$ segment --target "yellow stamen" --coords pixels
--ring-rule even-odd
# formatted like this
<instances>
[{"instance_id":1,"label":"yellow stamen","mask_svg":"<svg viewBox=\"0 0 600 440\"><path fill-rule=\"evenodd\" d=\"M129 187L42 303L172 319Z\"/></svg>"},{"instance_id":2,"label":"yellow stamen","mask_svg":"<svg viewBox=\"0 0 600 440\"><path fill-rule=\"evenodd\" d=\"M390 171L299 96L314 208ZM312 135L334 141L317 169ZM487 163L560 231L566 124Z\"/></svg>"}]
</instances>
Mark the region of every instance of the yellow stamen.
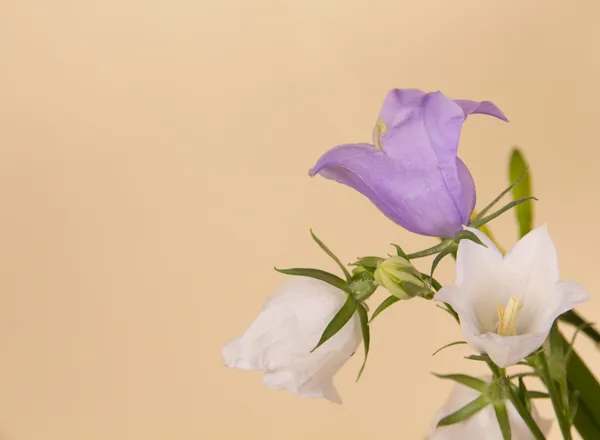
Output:
<instances>
[{"instance_id":1,"label":"yellow stamen","mask_svg":"<svg viewBox=\"0 0 600 440\"><path fill-rule=\"evenodd\" d=\"M497 327L497 333L502 336L515 336L517 329L517 320L518 314L522 306L518 298L511 297L505 307L497 306L497 309L499 321Z\"/></svg>"},{"instance_id":2,"label":"yellow stamen","mask_svg":"<svg viewBox=\"0 0 600 440\"><path fill-rule=\"evenodd\" d=\"M375 126L375 146L381 150L383 150L382 146L381 145L381 137L385 134L387 130L387 126L384 121L379 118L377 119Z\"/></svg>"}]
</instances>

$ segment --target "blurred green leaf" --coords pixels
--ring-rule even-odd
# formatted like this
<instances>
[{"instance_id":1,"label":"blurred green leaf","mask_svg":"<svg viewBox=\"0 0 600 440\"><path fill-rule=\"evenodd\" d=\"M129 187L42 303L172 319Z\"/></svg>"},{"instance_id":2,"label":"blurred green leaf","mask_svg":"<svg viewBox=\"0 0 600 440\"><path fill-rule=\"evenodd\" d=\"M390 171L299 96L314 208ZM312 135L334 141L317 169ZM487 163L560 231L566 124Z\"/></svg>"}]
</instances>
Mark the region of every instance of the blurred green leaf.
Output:
<instances>
[{"instance_id":1,"label":"blurred green leaf","mask_svg":"<svg viewBox=\"0 0 600 440\"><path fill-rule=\"evenodd\" d=\"M532 196L531 177L528 172L528 165L523 154L518 148L514 148L511 153L509 165L509 178L512 183L521 180L512 188L513 198L515 200L523 199ZM533 222L533 202L529 200L516 206L515 212L519 225L520 237L522 237L532 230Z\"/></svg>"},{"instance_id":2,"label":"blurred green leaf","mask_svg":"<svg viewBox=\"0 0 600 440\"><path fill-rule=\"evenodd\" d=\"M310 352L313 352L343 328L352 317L354 313L357 309L358 303L353 299L351 295L348 295L346 301L340 310L339 310L325 329L318 343Z\"/></svg>"}]
</instances>

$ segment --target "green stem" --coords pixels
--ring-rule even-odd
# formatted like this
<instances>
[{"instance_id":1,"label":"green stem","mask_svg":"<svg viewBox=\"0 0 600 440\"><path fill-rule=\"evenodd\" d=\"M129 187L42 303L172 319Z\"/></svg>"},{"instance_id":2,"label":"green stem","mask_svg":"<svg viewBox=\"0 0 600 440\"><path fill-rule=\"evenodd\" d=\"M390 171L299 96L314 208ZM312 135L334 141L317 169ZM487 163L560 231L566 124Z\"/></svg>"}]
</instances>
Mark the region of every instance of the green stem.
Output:
<instances>
[{"instance_id":1,"label":"green stem","mask_svg":"<svg viewBox=\"0 0 600 440\"><path fill-rule=\"evenodd\" d=\"M510 379L506 375L505 370L500 368L488 359L486 362L492 372L494 377L500 380L506 392L508 397L521 417L528 427L536 440L546 440L545 436L539 427L531 414L527 409L523 403L515 393L511 385Z\"/></svg>"},{"instance_id":2,"label":"green stem","mask_svg":"<svg viewBox=\"0 0 600 440\"><path fill-rule=\"evenodd\" d=\"M570 440L572 439L570 426L561 396L559 393L555 383L550 374L549 368L545 352L541 351L538 355L538 361L540 368L541 376L547 386L549 393L559 425L560 429L565 440Z\"/></svg>"},{"instance_id":3,"label":"green stem","mask_svg":"<svg viewBox=\"0 0 600 440\"><path fill-rule=\"evenodd\" d=\"M536 440L545 440L545 436L533 418L530 412L526 409L524 405L515 393L511 386L510 381L506 380L507 384L506 385L507 392L509 399L513 404L515 408L528 427L532 433Z\"/></svg>"}]
</instances>

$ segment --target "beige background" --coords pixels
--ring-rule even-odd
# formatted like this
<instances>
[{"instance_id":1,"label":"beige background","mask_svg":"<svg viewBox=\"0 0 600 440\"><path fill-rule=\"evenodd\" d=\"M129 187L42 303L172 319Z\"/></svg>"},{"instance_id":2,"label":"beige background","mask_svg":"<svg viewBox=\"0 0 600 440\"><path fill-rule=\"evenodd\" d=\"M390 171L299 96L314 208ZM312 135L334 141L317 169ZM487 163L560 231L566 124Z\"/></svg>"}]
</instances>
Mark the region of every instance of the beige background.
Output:
<instances>
[{"instance_id":1,"label":"beige background","mask_svg":"<svg viewBox=\"0 0 600 440\"><path fill-rule=\"evenodd\" d=\"M361 356L356 356L336 379L345 405L303 399L260 386L260 373L232 371L222 366L220 345L241 333L283 279L271 266L311 265L334 269L308 237L312 226L346 261L363 254L384 254L393 240L414 251L434 241L412 236L390 222L357 193L321 178L309 179L307 170L324 150L342 142L367 141L384 95L392 87L440 89L452 97L494 100L513 121L509 124L474 116L466 125L460 151L475 176L481 204L489 200L506 185L506 160L511 145L522 144L532 164L539 222L548 222L559 251L564 279L576 278L594 294L600 289L596 259L598 210L598 127L600 91L600 2L590 1L217 0L210 2L195 0L0 0L0 436L6 440L185 439L420 439L451 385L430 377L429 372L484 372L460 357L469 351L459 346L431 359L434 349L461 336L447 315L421 300L394 307L373 326L372 354L363 381L354 383ZM494 224L494 231L507 246L514 242L515 228L509 215ZM580 347L600 374L600 355L582 339ZM581 310L590 320L600 320L598 295ZM439 278L452 281L452 262L444 262Z\"/></svg>"}]
</instances>

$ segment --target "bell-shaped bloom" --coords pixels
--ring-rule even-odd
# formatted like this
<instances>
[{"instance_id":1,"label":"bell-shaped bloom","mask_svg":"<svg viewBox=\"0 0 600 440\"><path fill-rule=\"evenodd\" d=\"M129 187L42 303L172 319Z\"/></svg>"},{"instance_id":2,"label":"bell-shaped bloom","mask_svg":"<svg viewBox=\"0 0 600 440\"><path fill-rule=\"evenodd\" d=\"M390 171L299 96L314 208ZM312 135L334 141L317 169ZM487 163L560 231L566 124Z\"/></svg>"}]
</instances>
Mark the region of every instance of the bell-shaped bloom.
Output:
<instances>
[{"instance_id":1,"label":"bell-shaped bloom","mask_svg":"<svg viewBox=\"0 0 600 440\"><path fill-rule=\"evenodd\" d=\"M464 338L472 348L481 353L487 353L497 366L506 367L515 364L539 348L547 337L554 321L558 316L590 298L584 287L573 281L559 282L559 271L556 250L545 225L535 229L524 237L504 256L487 236L478 230L468 228L479 237L487 247L463 239L458 247L455 286L444 286L435 296L436 300L450 304L458 313Z\"/></svg>"},{"instance_id":2,"label":"bell-shaped bloom","mask_svg":"<svg viewBox=\"0 0 600 440\"><path fill-rule=\"evenodd\" d=\"M337 146L324 154L310 171L311 176L318 174L353 188L367 197L390 219L411 232L423 235L439 237L452 237L468 224L475 205L475 186L470 172L457 155L460 134L463 123L469 115L477 113L489 115L506 120L501 110L492 103L450 99L440 92L427 93L414 89L394 89L387 94L373 134L373 144L349 144Z\"/></svg>"},{"instance_id":3,"label":"bell-shaped bloom","mask_svg":"<svg viewBox=\"0 0 600 440\"><path fill-rule=\"evenodd\" d=\"M260 370L264 372L263 382L267 387L284 389L303 397L323 397L335 403L341 403L340 397L333 384L333 377L336 373L354 353L362 340L360 320L356 313L342 329L313 352L310 351L317 345L325 328L346 301L346 293L322 281L310 278L292 277L265 303L259 315L242 336L226 344L221 351L226 365L233 368L253 370Z\"/></svg>"},{"instance_id":4,"label":"bell-shaped bloom","mask_svg":"<svg viewBox=\"0 0 600 440\"><path fill-rule=\"evenodd\" d=\"M463 422L436 428L439 421L443 418L455 412L480 396L479 392L456 382L447 401L434 417L434 422L428 434L428 440L465 440L469 439L486 440L502 440L503 438L493 406L489 405ZM506 401L507 410L511 427L512 440L535 440L527 426L510 401ZM548 434L551 424L551 420L542 419L532 401L532 416L544 434ZM485 377L484 380L489 381L490 377Z\"/></svg>"}]
</instances>

